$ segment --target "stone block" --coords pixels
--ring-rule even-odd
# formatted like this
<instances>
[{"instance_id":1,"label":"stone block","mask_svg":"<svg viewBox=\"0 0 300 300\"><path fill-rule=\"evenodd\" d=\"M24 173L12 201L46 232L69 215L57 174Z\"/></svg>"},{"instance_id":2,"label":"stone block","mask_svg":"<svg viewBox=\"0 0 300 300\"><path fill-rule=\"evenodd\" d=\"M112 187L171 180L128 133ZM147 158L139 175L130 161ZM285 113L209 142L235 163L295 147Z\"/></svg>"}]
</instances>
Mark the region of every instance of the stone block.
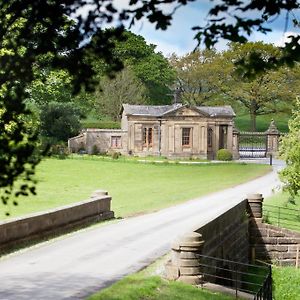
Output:
<instances>
[{"instance_id":1,"label":"stone block","mask_svg":"<svg viewBox=\"0 0 300 300\"><path fill-rule=\"evenodd\" d=\"M300 238L291 238L285 237L287 238L278 238L278 244L300 244Z\"/></svg>"},{"instance_id":2,"label":"stone block","mask_svg":"<svg viewBox=\"0 0 300 300\"><path fill-rule=\"evenodd\" d=\"M166 268L166 276L168 280L177 280L179 277L179 269L178 267L173 265L170 263L168 263L165 268Z\"/></svg>"},{"instance_id":3,"label":"stone block","mask_svg":"<svg viewBox=\"0 0 300 300\"><path fill-rule=\"evenodd\" d=\"M198 255L198 253L194 252L180 252L179 254L179 258L182 259L191 259L200 257Z\"/></svg>"},{"instance_id":4,"label":"stone block","mask_svg":"<svg viewBox=\"0 0 300 300\"><path fill-rule=\"evenodd\" d=\"M200 267L179 267L179 270L180 276L185 275L199 275L201 274Z\"/></svg>"},{"instance_id":5,"label":"stone block","mask_svg":"<svg viewBox=\"0 0 300 300\"><path fill-rule=\"evenodd\" d=\"M283 252L287 252L288 250L288 246L286 245L266 245L263 247L265 247L267 251L272 251Z\"/></svg>"},{"instance_id":6,"label":"stone block","mask_svg":"<svg viewBox=\"0 0 300 300\"><path fill-rule=\"evenodd\" d=\"M283 232L279 231L271 230L270 228L269 233L269 237L285 237L285 234Z\"/></svg>"},{"instance_id":7,"label":"stone block","mask_svg":"<svg viewBox=\"0 0 300 300\"><path fill-rule=\"evenodd\" d=\"M201 263L199 259L180 259L178 262L180 267L199 267Z\"/></svg>"},{"instance_id":8,"label":"stone block","mask_svg":"<svg viewBox=\"0 0 300 300\"><path fill-rule=\"evenodd\" d=\"M178 279L178 281L185 282L183 283L194 285L198 285L202 283L203 281L203 276L201 275L197 275L193 276L180 276Z\"/></svg>"},{"instance_id":9,"label":"stone block","mask_svg":"<svg viewBox=\"0 0 300 300\"><path fill-rule=\"evenodd\" d=\"M285 266L295 266L295 260L291 259L284 259L286 260L281 260L279 263L279 265L284 267Z\"/></svg>"}]
</instances>

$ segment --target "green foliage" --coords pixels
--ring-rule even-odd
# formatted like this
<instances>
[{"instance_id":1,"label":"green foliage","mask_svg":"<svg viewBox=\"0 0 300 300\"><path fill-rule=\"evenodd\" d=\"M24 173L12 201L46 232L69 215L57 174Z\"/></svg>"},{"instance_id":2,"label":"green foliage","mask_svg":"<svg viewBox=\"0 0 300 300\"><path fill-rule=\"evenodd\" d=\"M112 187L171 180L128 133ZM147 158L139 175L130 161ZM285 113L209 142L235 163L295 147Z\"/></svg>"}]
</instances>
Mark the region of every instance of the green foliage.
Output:
<instances>
[{"instance_id":1,"label":"green foliage","mask_svg":"<svg viewBox=\"0 0 300 300\"><path fill-rule=\"evenodd\" d=\"M17 178L24 175L29 181L39 160L35 155L35 148L38 138L38 132L27 126L23 118L31 113L23 103L28 97L28 90L36 75L35 70L47 66L68 71L72 76L72 86L74 93L78 93L83 85L85 92L91 92L94 88L96 83L94 63L86 59L87 54L99 58L106 66L104 71L110 73L121 69L123 65L118 57L114 53L115 45L112 40L124 40L122 23L129 21L131 25L137 20L146 18L158 28L165 30L171 25L172 17L176 10L173 6L176 1L131 1L127 10L118 10L111 1L44 1L13 0L11 1L2 1L0 5L0 105L1 114L0 123L0 188L5 188L8 194ZM299 7L298 0L284 1L253 1L249 4L239 1L221 0L210 10L207 26L193 28L196 32L196 39L209 47L215 44L219 38L242 42L246 41L245 33L250 34L256 30L265 33L269 30L264 24L279 15ZM165 96L170 76L169 69L161 67L165 64L162 57L156 59L153 48L153 52L143 66L136 64L137 72L145 68L145 78L140 78L148 86L150 96L157 91ZM255 55L251 55L248 65L248 75L273 68L277 68L283 64L291 65L300 59L299 35L290 37L280 58L272 57L266 61L256 59ZM146 68L153 69L153 61L158 61L156 71L153 77L146 75ZM104 30L110 23L119 21L120 26L112 30ZM79 11L85 10L89 17L83 19ZM227 17L218 18L225 13L234 17L229 20ZM22 193L30 190L28 185L24 184ZM185 5L193 1L179 1L180 5ZM247 64L241 59L242 66L247 69ZM295 18L294 25L299 27L299 22ZM153 101L160 100L159 96L155 95ZM74 23L73 19L75 15L79 16ZM159 88L158 84L158 78L161 84ZM3 197L5 203L8 197ZM171 99L164 98L166 102ZM97 6L95 10L93 3Z\"/></svg>"},{"instance_id":2,"label":"green foliage","mask_svg":"<svg viewBox=\"0 0 300 300\"><path fill-rule=\"evenodd\" d=\"M148 102L152 104L160 104L169 103L171 98L167 95L171 93L169 87L173 82L175 76L174 72L167 59L160 53L155 53L155 45L152 44L148 45L143 37L127 31L123 32L123 40L119 41L112 39L111 42L116 46L113 52L114 58L122 60L126 68L122 85L122 90L124 90L124 86L128 88L131 84L126 83L126 77L129 76L128 81L135 81L131 83L138 86L142 89L135 97L131 97L124 92L123 93L123 97L131 99L122 101L123 103L135 101L142 102L137 99L143 94L143 102L147 99ZM97 74L97 78L102 79L107 66L104 62L97 57L90 57L89 59L93 62L95 70ZM117 92L116 89L110 89L105 95L112 99ZM102 89L105 90L107 82L103 82ZM113 82L123 77L118 75ZM99 93L96 97L96 100L99 96Z\"/></svg>"},{"instance_id":3,"label":"green foliage","mask_svg":"<svg viewBox=\"0 0 300 300\"><path fill-rule=\"evenodd\" d=\"M198 50L181 57L174 54L170 57L169 61L176 71L176 85L180 91L182 103L188 103L192 105L210 105L219 103L222 99L222 94L220 88L220 82L223 78L223 63L220 59L221 55L214 50Z\"/></svg>"},{"instance_id":4,"label":"green foliage","mask_svg":"<svg viewBox=\"0 0 300 300\"><path fill-rule=\"evenodd\" d=\"M231 161L232 159L232 153L227 149L219 149L217 152L217 159L223 161Z\"/></svg>"},{"instance_id":5,"label":"green foliage","mask_svg":"<svg viewBox=\"0 0 300 300\"><path fill-rule=\"evenodd\" d=\"M239 70L233 63L237 60L242 59L246 60L250 58L253 53L267 60L271 57L277 57L281 55L281 50L273 45L260 42L250 42L243 44L234 43L230 45L230 50L223 52L223 80L221 81L220 90L225 96L227 104L237 102L247 109L251 122L251 130L256 132L256 120L257 116L281 112L289 113L292 106L291 104L296 95L300 92L299 88L300 84L300 69L298 65L293 69L286 67L282 67L278 69L266 71L258 74L252 78L245 77L243 71Z\"/></svg>"},{"instance_id":6,"label":"green foliage","mask_svg":"<svg viewBox=\"0 0 300 300\"><path fill-rule=\"evenodd\" d=\"M285 160L286 166L280 173L280 179L284 182L284 187L290 194L294 198L298 193L300 189L300 98L297 98L292 118L289 122L289 133L283 137L280 146L280 153L281 157Z\"/></svg>"},{"instance_id":7,"label":"green foliage","mask_svg":"<svg viewBox=\"0 0 300 300\"><path fill-rule=\"evenodd\" d=\"M99 154L99 150L97 146L98 145L93 145L91 154L94 155L98 155Z\"/></svg>"},{"instance_id":8,"label":"green foliage","mask_svg":"<svg viewBox=\"0 0 300 300\"><path fill-rule=\"evenodd\" d=\"M97 120L98 121L81 120L81 126L84 128L92 128L109 129L120 129L121 127L121 126L120 122L111 121L107 121Z\"/></svg>"},{"instance_id":9,"label":"green foliage","mask_svg":"<svg viewBox=\"0 0 300 300\"><path fill-rule=\"evenodd\" d=\"M131 68L127 67L117 74L113 79L106 76L101 77L99 86L93 96L94 98L94 105L95 109L100 115L104 115L107 117L109 117L115 121L119 119L122 106L123 103L134 104L142 104L147 102L146 93L146 88L144 84L135 76Z\"/></svg>"},{"instance_id":10,"label":"green foliage","mask_svg":"<svg viewBox=\"0 0 300 300\"><path fill-rule=\"evenodd\" d=\"M69 138L79 133L80 127L80 113L78 109L71 103L66 103L52 102L41 107L41 134L46 137L51 138L57 141L65 141Z\"/></svg>"}]
</instances>

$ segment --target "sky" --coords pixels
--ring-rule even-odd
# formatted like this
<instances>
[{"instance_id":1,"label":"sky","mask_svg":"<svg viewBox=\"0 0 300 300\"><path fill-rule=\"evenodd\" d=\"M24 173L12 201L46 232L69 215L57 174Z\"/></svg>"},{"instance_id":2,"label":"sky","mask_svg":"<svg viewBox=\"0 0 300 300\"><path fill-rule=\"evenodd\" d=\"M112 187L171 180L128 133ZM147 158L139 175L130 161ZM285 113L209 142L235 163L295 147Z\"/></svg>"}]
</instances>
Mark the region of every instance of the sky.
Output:
<instances>
[{"instance_id":1,"label":"sky","mask_svg":"<svg viewBox=\"0 0 300 300\"><path fill-rule=\"evenodd\" d=\"M157 50L167 56L174 52L178 55L183 55L191 51L196 47L197 43L194 39L195 32L193 32L191 28L196 25L205 25L209 8L213 6L210 0L199 0L178 9L175 14L171 26L166 31L156 30L154 25L144 20L136 24L131 30L135 33L143 36L147 42L157 45ZM287 28L285 29L285 23L286 15L281 15L267 25L273 30L266 35L259 33L255 33L250 37L249 41L263 41L267 43L273 43L278 46L283 45L287 36L300 32L293 27L292 20L292 16L290 16ZM228 41L223 41L218 42L217 49L220 50L224 50ZM123 4L125 0L116 0ZM216 3L217 1L212 2Z\"/></svg>"}]
</instances>

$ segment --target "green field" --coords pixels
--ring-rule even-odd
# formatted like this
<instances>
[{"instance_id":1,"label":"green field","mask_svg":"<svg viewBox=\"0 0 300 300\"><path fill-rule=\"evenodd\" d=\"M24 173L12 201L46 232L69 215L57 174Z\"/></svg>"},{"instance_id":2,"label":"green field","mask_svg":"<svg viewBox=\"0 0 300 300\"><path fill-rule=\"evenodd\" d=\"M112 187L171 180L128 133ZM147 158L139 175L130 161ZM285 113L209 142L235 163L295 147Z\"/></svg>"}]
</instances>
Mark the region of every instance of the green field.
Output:
<instances>
[{"instance_id":1,"label":"green field","mask_svg":"<svg viewBox=\"0 0 300 300\"><path fill-rule=\"evenodd\" d=\"M264 218L266 223L272 224L276 226L287 228L293 230L300 231L300 196L296 197L293 200L289 195L289 194L284 192L280 192L264 200Z\"/></svg>"},{"instance_id":2,"label":"green field","mask_svg":"<svg viewBox=\"0 0 300 300\"><path fill-rule=\"evenodd\" d=\"M114 160L88 159L79 158L62 160L56 159L46 159L38 166L36 177L38 182L37 187L37 196L23 197L18 200L18 207L10 206L11 217L22 215L55 207L86 199L97 189L107 190L112 197L112 208L118 218L156 210L177 204L184 201L230 187L265 174L270 171L270 167L263 165L226 163L220 164L185 165L177 164L143 164L135 162L129 162ZM1 218L4 219L4 211L7 207L2 206Z\"/></svg>"},{"instance_id":3,"label":"green field","mask_svg":"<svg viewBox=\"0 0 300 300\"><path fill-rule=\"evenodd\" d=\"M261 132L266 131L269 127L271 121L273 118L277 127L280 132L288 132L288 121L290 116L286 114L282 113L277 113L279 114L274 114L259 116L257 118L257 131ZM237 112L237 116L235 119L235 125L238 130L243 131L251 131L250 122L250 117L248 113L244 114L238 114Z\"/></svg>"}]
</instances>

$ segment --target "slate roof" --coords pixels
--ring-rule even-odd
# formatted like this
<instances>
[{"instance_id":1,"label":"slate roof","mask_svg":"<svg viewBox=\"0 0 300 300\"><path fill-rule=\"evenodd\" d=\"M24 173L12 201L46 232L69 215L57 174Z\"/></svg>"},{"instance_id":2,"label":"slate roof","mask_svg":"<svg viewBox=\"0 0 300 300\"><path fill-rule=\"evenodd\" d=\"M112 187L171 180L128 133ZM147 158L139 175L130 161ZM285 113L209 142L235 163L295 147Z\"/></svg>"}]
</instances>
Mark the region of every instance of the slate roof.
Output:
<instances>
[{"instance_id":1,"label":"slate roof","mask_svg":"<svg viewBox=\"0 0 300 300\"><path fill-rule=\"evenodd\" d=\"M125 115L147 116L160 117L177 110L182 107L187 106L180 104L164 105L160 106L144 105L137 105L123 104L123 108ZM197 110L205 115L212 117L234 117L235 114L231 106L213 106L215 107L207 106L194 106L193 108Z\"/></svg>"}]
</instances>

